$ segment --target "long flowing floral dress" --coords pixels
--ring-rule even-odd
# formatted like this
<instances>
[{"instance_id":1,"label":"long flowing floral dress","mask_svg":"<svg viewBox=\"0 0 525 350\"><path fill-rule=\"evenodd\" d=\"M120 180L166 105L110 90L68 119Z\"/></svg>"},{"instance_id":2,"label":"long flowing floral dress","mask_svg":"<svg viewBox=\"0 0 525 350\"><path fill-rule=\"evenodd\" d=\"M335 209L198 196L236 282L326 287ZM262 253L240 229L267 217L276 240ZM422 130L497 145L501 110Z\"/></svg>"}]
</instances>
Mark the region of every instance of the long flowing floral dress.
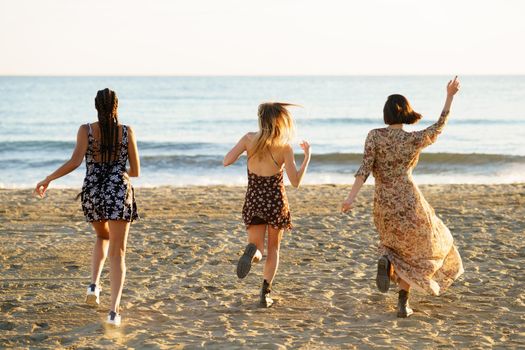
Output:
<instances>
[{"instance_id":1,"label":"long flowing floral dress","mask_svg":"<svg viewBox=\"0 0 525 350\"><path fill-rule=\"evenodd\" d=\"M416 167L421 150L434 142L446 124L448 114L444 113L436 123L421 131L409 132L399 129L384 128L371 130L366 138L363 162L355 176L362 176L366 179L372 171L375 180L374 213L374 222L380 238L379 252L387 256L394 268L395 273L417 290L437 295L444 291L464 272L461 258L449 230L437 216L412 179L412 170Z\"/></svg>"}]
</instances>

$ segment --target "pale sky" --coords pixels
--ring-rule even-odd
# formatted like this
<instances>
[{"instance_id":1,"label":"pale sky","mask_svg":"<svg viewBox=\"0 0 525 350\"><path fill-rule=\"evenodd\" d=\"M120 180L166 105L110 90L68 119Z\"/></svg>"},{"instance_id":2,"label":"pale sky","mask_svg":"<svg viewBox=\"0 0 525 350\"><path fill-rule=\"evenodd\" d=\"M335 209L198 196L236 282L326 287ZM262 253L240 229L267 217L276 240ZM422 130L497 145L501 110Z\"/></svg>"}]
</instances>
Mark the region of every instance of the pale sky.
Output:
<instances>
[{"instance_id":1,"label":"pale sky","mask_svg":"<svg viewBox=\"0 0 525 350\"><path fill-rule=\"evenodd\" d=\"M328 0L320 1L298 0L157 0L143 1L121 0L0 0L0 75L324 75L369 74L373 75L418 74L525 74L525 0L442 0L438 1L416 0Z\"/></svg>"}]
</instances>

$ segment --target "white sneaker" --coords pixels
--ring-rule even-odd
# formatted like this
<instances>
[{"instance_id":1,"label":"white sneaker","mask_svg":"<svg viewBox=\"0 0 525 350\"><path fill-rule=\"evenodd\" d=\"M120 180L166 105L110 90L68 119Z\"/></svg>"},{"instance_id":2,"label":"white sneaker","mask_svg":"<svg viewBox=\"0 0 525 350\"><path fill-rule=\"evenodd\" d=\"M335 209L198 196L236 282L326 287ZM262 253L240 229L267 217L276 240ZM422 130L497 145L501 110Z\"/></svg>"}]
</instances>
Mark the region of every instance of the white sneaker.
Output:
<instances>
[{"instance_id":1,"label":"white sneaker","mask_svg":"<svg viewBox=\"0 0 525 350\"><path fill-rule=\"evenodd\" d=\"M100 303L100 298L99 300L101 289L95 284L91 284L87 289L86 299L86 303L89 305L94 306L98 306Z\"/></svg>"},{"instance_id":2,"label":"white sneaker","mask_svg":"<svg viewBox=\"0 0 525 350\"><path fill-rule=\"evenodd\" d=\"M108 317L106 321L106 324L111 325L116 327L120 326L121 322L121 315L113 311L110 311L108 315Z\"/></svg>"}]
</instances>

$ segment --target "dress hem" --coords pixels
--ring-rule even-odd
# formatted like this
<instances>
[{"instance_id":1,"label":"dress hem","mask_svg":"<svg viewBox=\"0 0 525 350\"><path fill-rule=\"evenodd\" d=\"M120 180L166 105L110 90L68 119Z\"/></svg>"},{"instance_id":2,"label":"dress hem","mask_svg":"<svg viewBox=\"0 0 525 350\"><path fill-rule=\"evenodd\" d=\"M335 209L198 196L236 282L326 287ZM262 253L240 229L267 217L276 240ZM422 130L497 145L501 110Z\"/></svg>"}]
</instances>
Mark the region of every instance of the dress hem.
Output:
<instances>
[{"instance_id":1,"label":"dress hem","mask_svg":"<svg viewBox=\"0 0 525 350\"><path fill-rule=\"evenodd\" d=\"M114 218L108 219L104 218L100 219L88 220L86 218L86 222L93 223L91 222L109 221L124 221L129 222L131 223L135 221L140 220L140 217L136 217L138 218L134 218L127 220L129 219L121 218Z\"/></svg>"},{"instance_id":2,"label":"dress hem","mask_svg":"<svg viewBox=\"0 0 525 350\"><path fill-rule=\"evenodd\" d=\"M404 272L397 270L395 264L391 262L393 266L394 272L398 277L410 285L410 287L415 289L417 291L422 293L431 294L435 296L439 296L448 289L448 288L452 283L445 287L447 288L442 288L439 283L432 279L429 280L428 290L422 287L418 284L414 282L409 278L407 276ZM464 268L463 267L452 277L448 277L453 281L454 281L461 276L464 272Z\"/></svg>"},{"instance_id":3,"label":"dress hem","mask_svg":"<svg viewBox=\"0 0 525 350\"><path fill-rule=\"evenodd\" d=\"M269 226L270 226L275 229L282 230L280 229L290 231L293 229L293 225L289 224L284 225L282 226L274 225L270 223L267 223L262 225ZM254 226L254 224L248 224L244 223L246 229L247 229L251 226Z\"/></svg>"}]
</instances>

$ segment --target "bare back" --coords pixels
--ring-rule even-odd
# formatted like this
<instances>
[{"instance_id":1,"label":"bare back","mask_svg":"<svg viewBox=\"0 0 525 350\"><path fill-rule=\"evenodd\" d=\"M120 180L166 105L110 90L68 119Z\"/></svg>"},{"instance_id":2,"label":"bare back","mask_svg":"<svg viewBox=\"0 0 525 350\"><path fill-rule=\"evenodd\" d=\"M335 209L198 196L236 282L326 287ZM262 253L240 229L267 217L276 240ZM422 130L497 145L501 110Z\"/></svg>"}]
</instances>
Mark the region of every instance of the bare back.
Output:
<instances>
[{"instance_id":1,"label":"bare back","mask_svg":"<svg viewBox=\"0 0 525 350\"><path fill-rule=\"evenodd\" d=\"M99 122L95 122L95 123L90 124L92 129L92 135L95 142L94 147L94 154L93 154L95 162L99 163L100 161L101 163L100 144L101 134ZM122 146L123 129L122 125L118 125L118 135L119 145ZM113 160L116 160L118 157L118 152L121 151L117 149L116 151L115 149L113 156Z\"/></svg>"},{"instance_id":2,"label":"bare back","mask_svg":"<svg viewBox=\"0 0 525 350\"><path fill-rule=\"evenodd\" d=\"M284 153L284 147L273 147L269 150L264 151L264 154L253 155L252 152L257 140L257 133L252 132L247 134L248 139L247 150L248 160L247 165L250 172L260 176L271 176L275 175L281 171L285 162Z\"/></svg>"}]
</instances>

